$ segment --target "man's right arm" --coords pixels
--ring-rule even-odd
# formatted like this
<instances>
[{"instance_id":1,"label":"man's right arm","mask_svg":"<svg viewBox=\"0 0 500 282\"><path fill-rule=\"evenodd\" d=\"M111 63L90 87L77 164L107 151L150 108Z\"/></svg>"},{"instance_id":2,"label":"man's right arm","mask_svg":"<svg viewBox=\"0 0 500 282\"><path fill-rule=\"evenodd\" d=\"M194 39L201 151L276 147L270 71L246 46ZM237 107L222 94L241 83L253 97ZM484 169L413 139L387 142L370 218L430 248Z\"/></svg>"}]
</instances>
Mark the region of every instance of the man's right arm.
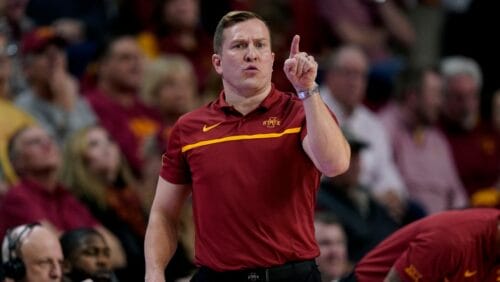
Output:
<instances>
[{"instance_id":1,"label":"man's right arm","mask_svg":"<svg viewBox=\"0 0 500 282\"><path fill-rule=\"evenodd\" d=\"M401 282L399 275L395 269L396 268L392 267L389 272L385 279L384 278L384 282Z\"/></svg>"},{"instance_id":2,"label":"man's right arm","mask_svg":"<svg viewBox=\"0 0 500 282\"><path fill-rule=\"evenodd\" d=\"M155 197L151 209L145 240L146 282L161 282L165 281L164 274L164 270L175 251L177 244L177 226L181 209L185 201L192 191L190 185L178 185L169 182L160 177L157 185Z\"/></svg>"}]
</instances>

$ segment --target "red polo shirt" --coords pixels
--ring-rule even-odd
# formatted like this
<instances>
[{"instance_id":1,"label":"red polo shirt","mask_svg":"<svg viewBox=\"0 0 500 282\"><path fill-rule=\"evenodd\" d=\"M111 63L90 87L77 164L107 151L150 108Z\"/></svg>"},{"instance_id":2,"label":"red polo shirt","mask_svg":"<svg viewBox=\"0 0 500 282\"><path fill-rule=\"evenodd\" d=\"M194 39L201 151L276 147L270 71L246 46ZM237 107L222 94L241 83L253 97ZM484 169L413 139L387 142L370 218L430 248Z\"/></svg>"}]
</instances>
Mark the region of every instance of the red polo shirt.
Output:
<instances>
[{"instance_id":1,"label":"red polo shirt","mask_svg":"<svg viewBox=\"0 0 500 282\"><path fill-rule=\"evenodd\" d=\"M49 222L60 230L65 231L77 228L86 227L93 227L99 225L98 221L94 218L84 204L78 201L65 187L58 185L54 191L50 192L39 184L25 180L15 186L10 188L0 203L0 236L3 237L7 229L23 224L45 220Z\"/></svg>"},{"instance_id":2,"label":"red polo shirt","mask_svg":"<svg viewBox=\"0 0 500 282\"><path fill-rule=\"evenodd\" d=\"M488 282L499 281L500 273L497 273L498 265L496 265L498 245L496 246L497 227L500 217L500 211L496 209L468 209L470 210L444 212L422 219L403 228L387 238L361 260L356 267L356 275L357 281L370 282L382 282L393 265L403 282L411 281L440 282L447 281Z\"/></svg>"},{"instance_id":3,"label":"red polo shirt","mask_svg":"<svg viewBox=\"0 0 500 282\"><path fill-rule=\"evenodd\" d=\"M195 260L197 264L221 271L278 265L290 261L314 258L320 254L314 238L313 216L320 173L302 148L302 139L306 136L305 117L301 101L291 94L278 91L274 87L258 108L244 116L225 102L224 93L215 101L182 117L173 128L163 160L162 177L171 183L180 184L192 183L194 212L196 227Z\"/></svg>"}]
</instances>

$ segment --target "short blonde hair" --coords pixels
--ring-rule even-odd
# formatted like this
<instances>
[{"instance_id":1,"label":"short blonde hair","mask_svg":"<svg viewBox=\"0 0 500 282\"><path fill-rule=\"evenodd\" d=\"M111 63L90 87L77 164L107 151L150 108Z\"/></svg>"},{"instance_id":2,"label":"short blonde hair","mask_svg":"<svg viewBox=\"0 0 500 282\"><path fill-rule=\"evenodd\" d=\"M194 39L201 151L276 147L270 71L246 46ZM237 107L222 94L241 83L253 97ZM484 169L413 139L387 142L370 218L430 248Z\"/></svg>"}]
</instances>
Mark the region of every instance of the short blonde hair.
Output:
<instances>
[{"instance_id":1,"label":"short blonde hair","mask_svg":"<svg viewBox=\"0 0 500 282\"><path fill-rule=\"evenodd\" d=\"M197 79L191 62L183 56L179 55L166 55L153 60L146 67L143 83L141 89L141 96L144 102L149 105L155 105L158 92L165 82L165 78L177 73L187 73L192 79L192 84L195 92L197 89Z\"/></svg>"}]
</instances>

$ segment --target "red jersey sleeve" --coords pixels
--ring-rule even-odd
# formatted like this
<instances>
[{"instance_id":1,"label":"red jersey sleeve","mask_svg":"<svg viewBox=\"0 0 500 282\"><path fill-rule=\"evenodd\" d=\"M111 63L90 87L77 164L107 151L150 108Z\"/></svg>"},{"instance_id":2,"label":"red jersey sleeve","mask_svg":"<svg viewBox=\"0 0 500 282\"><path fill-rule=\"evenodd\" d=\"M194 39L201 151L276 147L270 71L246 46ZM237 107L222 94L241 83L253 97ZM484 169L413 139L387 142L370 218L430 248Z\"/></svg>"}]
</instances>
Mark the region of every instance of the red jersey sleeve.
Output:
<instances>
[{"instance_id":1,"label":"red jersey sleeve","mask_svg":"<svg viewBox=\"0 0 500 282\"><path fill-rule=\"evenodd\" d=\"M438 236L444 232L437 232L434 230L419 234L395 263L394 266L402 281L409 282L417 281L438 282L443 282L445 277L456 268L457 262L454 260L458 257L453 255L454 251L453 244L449 239Z\"/></svg>"},{"instance_id":2,"label":"red jersey sleeve","mask_svg":"<svg viewBox=\"0 0 500 282\"><path fill-rule=\"evenodd\" d=\"M178 122L173 128L169 137L166 151L162 157L162 167L160 172L160 176L164 179L174 184L186 184L191 183L191 177L189 167L184 154L182 151L181 134L181 130Z\"/></svg>"}]
</instances>

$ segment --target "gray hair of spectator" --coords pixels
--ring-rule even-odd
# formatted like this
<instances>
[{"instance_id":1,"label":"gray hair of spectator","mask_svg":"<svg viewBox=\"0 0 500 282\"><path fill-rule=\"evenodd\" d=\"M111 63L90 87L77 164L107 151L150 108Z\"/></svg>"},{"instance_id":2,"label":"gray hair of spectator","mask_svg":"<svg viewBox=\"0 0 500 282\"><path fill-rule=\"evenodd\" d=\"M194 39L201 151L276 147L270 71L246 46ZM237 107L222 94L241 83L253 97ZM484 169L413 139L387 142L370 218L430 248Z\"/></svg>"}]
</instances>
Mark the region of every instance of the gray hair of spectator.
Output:
<instances>
[{"instance_id":1,"label":"gray hair of spectator","mask_svg":"<svg viewBox=\"0 0 500 282\"><path fill-rule=\"evenodd\" d=\"M262 21L266 26L270 34L270 29L268 25L262 17L252 12L246 11L231 11L222 17L217 26L214 33L213 46L214 52L218 54L221 52L224 39L223 37L223 33L225 29L235 25L242 22L253 19L257 19Z\"/></svg>"},{"instance_id":2,"label":"gray hair of spectator","mask_svg":"<svg viewBox=\"0 0 500 282\"><path fill-rule=\"evenodd\" d=\"M447 88L448 80L456 75L460 75L465 74L471 76L475 81L479 89L481 89L483 82L482 73L480 67L476 61L471 58L466 57L462 56L453 56L442 59L440 68L444 79L445 89Z\"/></svg>"},{"instance_id":3,"label":"gray hair of spectator","mask_svg":"<svg viewBox=\"0 0 500 282\"><path fill-rule=\"evenodd\" d=\"M20 248L25 240L30 235L34 228L40 224L36 223L29 223L14 227L9 231L6 234L3 239L1 249L1 255L2 263L5 263L11 259L16 258L21 258Z\"/></svg>"},{"instance_id":4,"label":"gray hair of spectator","mask_svg":"<svg viewBox=\"0 0 500 282\"><path fill-rule=\"evenodd\" d=\"M354 45L350 44L352 45L343 45L333 52L331 54L328 58L327 62L326 63L326 69L329 70L333 70L338 68L341 67L342 61L342 59L345 54L352 53L357 53L364 58L368 65L368 58L366 54L360 46Z\"/></svg>"}]
</instances>

